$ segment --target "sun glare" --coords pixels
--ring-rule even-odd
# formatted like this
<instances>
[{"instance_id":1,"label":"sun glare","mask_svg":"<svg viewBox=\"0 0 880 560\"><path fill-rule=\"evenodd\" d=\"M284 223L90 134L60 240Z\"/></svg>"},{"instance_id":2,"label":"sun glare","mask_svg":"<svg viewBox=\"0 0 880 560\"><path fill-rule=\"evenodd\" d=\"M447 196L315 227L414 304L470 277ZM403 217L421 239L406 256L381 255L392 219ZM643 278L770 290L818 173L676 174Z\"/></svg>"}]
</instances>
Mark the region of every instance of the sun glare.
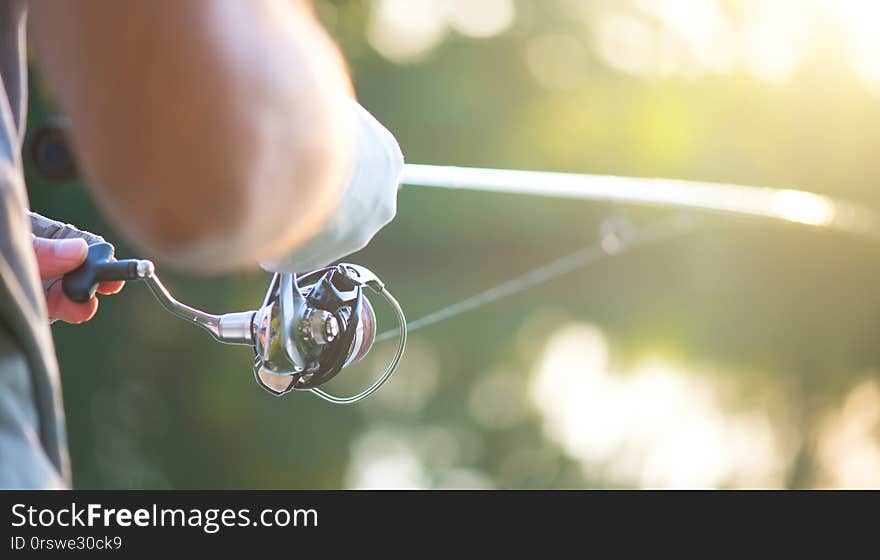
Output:
<instances>
[{"instance_id":1,"label":"sun glare","mask_svg":"<svg viewBox=\"0 0 880 560\"><path fill-rule=\"evenodd\" d=\"M573 19L584 22L583 33L574 33L573 39L591 45L604 63L625 73L641 76L679 75L685 77L736 72L741 68L759 80L777 83L787 80L813 52L830 45L844 65L871 87L880 88L880 4L871 0L776 0L770 1L736 0L727 3L717 0L634 0L629 3L609 1L586 4L571 3ZM400 63L417 62L430 54L453 31L473 38L488 38L504 33L513 25L517 16L516 4L511 0L487 0L476 2L461 0L378 0L371 4L368 38L373 47L387 59ZM542 44L534 43L524 55L529 68L544 86L567 88L590 72L588 59L572 59L578 66L564 69L571 77L563 80L543 70L543 65L535 62ZM570 31L561 28L553 32L563 34Z\"/></svg>"},{"instance_id":2,"label":"sun glare","mask_svg":"<svg viewBox=\"0 0 880 560\"><path fill-rule=\"evenodd\" d=\"M607 342L599 330L589 325L573 324L559 329L547 345L534 374L530 392L533 402L544 418L546 431L568 454L582 463L588 480L591 472L603 472L618 484L655 488L775 487L783 483L784 462L768 419L762 411L733 414L723 411L711 384L672 365L659 360L647 361L629 372L614 372L609 367Z\"/></svg>"},{"instance_id":3,"label":"sun glare","mask_svg":"<svg viewBox=\"0 0 880 560\"><path fill-rule=\"evenodd\" d=\"M777 215L789 221L804 224L821 226L830 224L834 220L835 214L833 202L825 197L815 194L801 191L789 190L780 190L774 196L773 206Z\"/></svg>"}]
</instances>

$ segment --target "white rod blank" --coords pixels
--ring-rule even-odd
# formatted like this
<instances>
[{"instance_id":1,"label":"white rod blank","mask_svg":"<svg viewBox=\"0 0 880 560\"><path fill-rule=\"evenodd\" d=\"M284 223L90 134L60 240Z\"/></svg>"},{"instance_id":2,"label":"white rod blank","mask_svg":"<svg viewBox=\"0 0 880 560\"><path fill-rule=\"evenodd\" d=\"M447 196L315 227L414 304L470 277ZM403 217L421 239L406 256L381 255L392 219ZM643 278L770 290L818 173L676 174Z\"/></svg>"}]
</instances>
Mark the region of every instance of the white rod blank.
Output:
<instances>
[{"instance_id":1,"label":"white rod blank","mask_svg":"<svg viewBox=\"0 0 880 560\"><path fill-rule=\"evenodd\" d=\"M404 185L562 198L699 209L755 216L847 231L864 235L878 236L880 221L873 211L857 205L806 191L657 178L641 178L584 174L412 164L405 164L401 181Z\"/></svg>"}]
</instances>

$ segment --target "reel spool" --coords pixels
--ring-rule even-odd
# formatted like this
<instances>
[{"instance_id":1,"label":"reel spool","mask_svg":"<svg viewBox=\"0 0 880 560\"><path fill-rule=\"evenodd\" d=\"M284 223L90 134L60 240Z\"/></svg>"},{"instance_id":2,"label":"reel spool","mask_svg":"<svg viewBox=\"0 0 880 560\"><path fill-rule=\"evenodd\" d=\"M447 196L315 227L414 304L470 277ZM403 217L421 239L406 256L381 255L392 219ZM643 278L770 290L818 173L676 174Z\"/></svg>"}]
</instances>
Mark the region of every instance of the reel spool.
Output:
<instances>
[{"instance_id":1,"label":"reel spool","mask_svg":"<svg viewBox=\"0 0 880 560\"><path fill-rule=\"evenodd\" d=\"M400 306L372 272L361 266L345 263L332 267L322 268L300 276L275 273L262 306L256 313L253 323L255 356L254 373L257 383L271 393L279 396L294 390L308 390L331 402L347 405L364 398L379 388L395 370L405 347L406 321ZM370 351L376 335L376 317L372 305L363 293L365 287L384 297L394 311L401 328L397 351L381 376L367 389L351 397L335 397L318 388L334 377L344 368L360 360Z\"/></svg>"},{"instance_id":2,"label":"reel spool","mask_svg":"<svg viewBox=\"0 0 880 560\"><path fill-rule=\"evenodd\" d=\"M281 396L294 391L308 391L334 404L353 404L378 390L394 372L404 352L406 341L406 319L399 304L376 275L362 266L345 263L312 271L301 275L276 273L273 277L261 306L258 310L212 315L177 301L157 277L153 263L147 260L112 260L113 248L108 242L91 245L85 264L62 278L63 291L73 301L85 302L93 296L99 283L114 280L144 280L160 303L170 312L207 330L217 340L224 343L252 346L255 353L253 368L255 381L273 396ZM364 293L367 288L381 296L393 310L399 324L398 347L383 372L369 387L352 396L340 397L328 393L319 388L346 367L362 359L372 347L377 332L375 311Z\"/></svg>"}]
</instances>

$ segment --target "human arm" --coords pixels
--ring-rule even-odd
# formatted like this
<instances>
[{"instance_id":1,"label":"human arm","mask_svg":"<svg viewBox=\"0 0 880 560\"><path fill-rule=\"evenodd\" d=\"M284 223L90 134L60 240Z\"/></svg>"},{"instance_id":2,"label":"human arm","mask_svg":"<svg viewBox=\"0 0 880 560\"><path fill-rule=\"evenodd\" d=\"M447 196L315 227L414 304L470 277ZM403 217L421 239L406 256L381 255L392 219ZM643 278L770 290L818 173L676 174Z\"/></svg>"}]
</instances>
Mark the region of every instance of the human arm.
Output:
<instances>
[{"instance_id":1,"label":"human arm","mask_svg":"<svg viewBox=\"0 0 880 560\"><path fill-rule=\"evenodd\" d=\"M303 2L192 0L182 2L163 0L31 0L30 29L42 75L70 122L73 148L86 180L107 217L135 244L186 269L205 271L223 271L282 256L317 234L337 206L350 171L353 124L348 109L350 85L338 53Z\"/></svg>"}]
</instances>

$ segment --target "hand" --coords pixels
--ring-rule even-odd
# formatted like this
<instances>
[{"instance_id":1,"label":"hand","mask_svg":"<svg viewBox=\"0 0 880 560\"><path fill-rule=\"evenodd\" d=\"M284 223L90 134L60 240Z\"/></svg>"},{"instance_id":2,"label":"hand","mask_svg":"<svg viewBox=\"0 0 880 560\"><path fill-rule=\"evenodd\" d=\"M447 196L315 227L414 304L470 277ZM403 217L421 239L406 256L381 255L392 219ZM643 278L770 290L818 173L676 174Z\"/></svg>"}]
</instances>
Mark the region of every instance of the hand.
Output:
<instances>
[{"instance_id":1,"label":"hand","mask_svg":"<svg viewBox=\"0 0 880 560\"><path fill-rule=\"evenodd\" d=\"M276 259L261 261L260 265L268 271L293 273L313 270L363 248L380 229L392 220L396 212L397 199L400 177L403 167L403 156L395 137L365 109L352 99L350 103L356 119L356 142L349 179L338 205L319 233L291 252Z\"/></svg>"},{"instance_id":2,"label":"hand","mask_svg":"<svg viewBox=\"0 0 880 560\"><path fill-rule=\"evenodd\" d=\"M97 311L99 301L93 296L89 301L82 303L73 302L64 295L60 279L62 275L77 268L85 261L89 246L84 239L78 238L56 239L43 238L34 236L33 244L40 275L42 280L55 279L46 292L46 301L50 319L59 319L69 323L82 323L91 319ZM121 291L125 283L121 281L101 283L97 290L100 294L111 295Z\"/></svg>"}]
</instances>

